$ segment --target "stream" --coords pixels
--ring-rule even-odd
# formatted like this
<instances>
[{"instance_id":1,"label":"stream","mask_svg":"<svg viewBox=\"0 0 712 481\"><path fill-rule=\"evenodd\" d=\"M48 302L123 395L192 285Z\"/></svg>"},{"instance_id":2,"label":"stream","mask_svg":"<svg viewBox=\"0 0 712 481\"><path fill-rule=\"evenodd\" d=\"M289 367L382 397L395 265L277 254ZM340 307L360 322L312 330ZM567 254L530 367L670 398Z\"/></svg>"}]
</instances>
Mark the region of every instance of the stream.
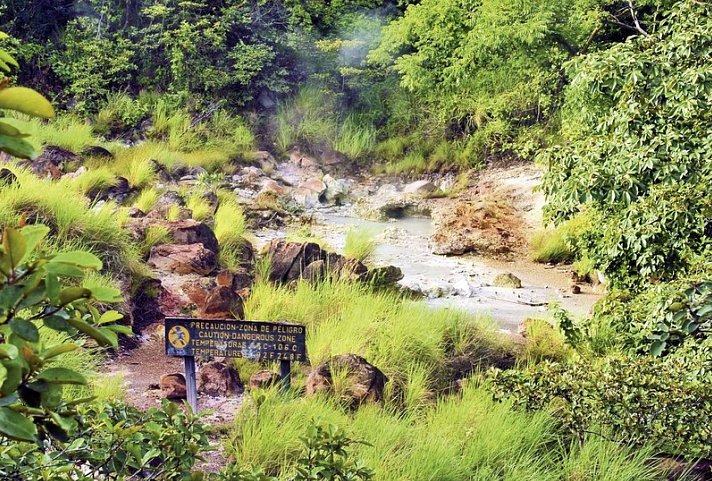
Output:
<instances>
[{"instance_id":1,"label":"stream","mask_svg":"<svg viewBox=\"0 0 712 481\"><path fill-rule=\"evenodd\" d=\"M424 217L409 217L381 222L365 220L352 216L349 209L324 207L313 211L315 222L311 229L314 234L325 241L330 250L342 252L347 231L352 228L369 229L378 239L378 246L370 262L375 265L394 265L402 270L404 277L400 282L402 286L422 293L429 306L464 310L473 314L491 316L501 331L515 333L521 321L531 317L548 317L547 304L555 301L578 317L587 314L600 295L592 290L590 286L584 286L581 293L575 295L570 292L571 276L565 269L537 264L523 258L512 262L499 261L471 255L449 257L433 254L429 246L429 240L434 231L432 220ZM521 289L492 286L493 278L502 273L512 273L523 281ZM286 237L286 232L281 230L264 229L256 233L258 244L264 244L273 239Z\"/></svg>"}]
</instances>

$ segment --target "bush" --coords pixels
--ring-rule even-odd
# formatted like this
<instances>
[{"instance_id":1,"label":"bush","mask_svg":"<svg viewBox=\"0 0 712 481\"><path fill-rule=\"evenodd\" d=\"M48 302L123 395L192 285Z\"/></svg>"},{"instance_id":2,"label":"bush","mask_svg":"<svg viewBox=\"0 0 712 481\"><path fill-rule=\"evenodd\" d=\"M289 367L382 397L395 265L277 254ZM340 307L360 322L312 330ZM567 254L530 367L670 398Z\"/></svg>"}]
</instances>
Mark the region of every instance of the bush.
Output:
<instances>
[{"instance_id":1,"label":"bush","mask_svg":"<svg viewBox=\"0 0 712 481\"><path fill-rule=\"evenodd\" d=\"M667 454L709 458L712 454L712 395L710 391L710 358L693 351L685 356L671 356L662 360L646 356L626 355L610 355L600 359L580 358L570 363L545 362L522 371L499 371L494 376L495 396L499 399L511 399L519 406L535 411L547 409L581 439L591 430L601 430L613 432L639 445L648 443Z\"/></svg>"},{"instance_id":2,"label":"bush","mask_svg":"<svg viewBox=\"0 0 712 481\"><path fill-rule=\"evenodd\" d=\"M98 479L148 479L156 481L180 481L193 479L191 472L195 462L208 445L207 427L199 423L197 418L184 412L179 406L164 400L161 409L152 408L145 412L120 403L113 402L88 405L80 410L77 432L63 444L57 444L50 452L35 444L0 441L0 474L3 480L42 481L61 478L82 481L92 481Z\"/></svg>"}]
</instances>

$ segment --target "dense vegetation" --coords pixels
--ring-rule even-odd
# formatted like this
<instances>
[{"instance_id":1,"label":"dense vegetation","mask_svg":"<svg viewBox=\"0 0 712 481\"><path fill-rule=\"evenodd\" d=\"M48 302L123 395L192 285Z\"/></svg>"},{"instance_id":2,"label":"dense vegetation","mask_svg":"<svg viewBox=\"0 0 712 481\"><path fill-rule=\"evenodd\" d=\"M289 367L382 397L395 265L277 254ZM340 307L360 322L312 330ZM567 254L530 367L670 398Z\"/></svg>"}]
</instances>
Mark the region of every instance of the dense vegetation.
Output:
<instances>
[{"instance_id":1,"label":"dense vegetation","mask_svg":"<svg viewBox=\"0 0 712 481\"><path fill-rule=\"evenodd\" d=\"M8 0L0 8L0 76L0 150L3 154L0 194L0 478L13 480L106 479L188 480L213 431L171 403L144 413L121 402L121 388L91 383L103 354L97 346L117 347L120 335L132 335L118 313L151 275L145 264L151 248L170 239L168 228L154 225L138 233L129 230L129 212L159 210L165 180L198 171L194 185L179 192L186 204L159 211L164 221L192 218L209 224L220 245L219 266L239 270L248 227L243 208L220 181L265 148L281 156L296 148L326 157L340 155L366 171L401 173L478 168L503 161L532 160L543 166L548 230L532 240L534 261L571 263L580 278L605 278L607 293L585 320L553 307L553 323L528 319L523 345L501 338L488 320L449 310L434 310L391 291L335 280L278 287L261 272L244 307L249 318L298 322L309 326L308 348L313 365L345 352L363 355L389 377L382 405L352 406L348 386L335 381L332 394L303 398L304 373L298 373L291 393L253 390L223 441L230 463L212 478L219 481L351 479L418 480L665 480L656 458L712 459L712 264L712 200L712 3L695 0L424 0L420 1L134 0ZM69 151L73 174L42 179L18 159L32 159L49 147ZM367 262L376 247L370 233L353 230L346 235L346 257ZM120 201L106 195L122 178L126 184ZM243 377L265 366L239 361Z\"/></svg>"}]
</instances>

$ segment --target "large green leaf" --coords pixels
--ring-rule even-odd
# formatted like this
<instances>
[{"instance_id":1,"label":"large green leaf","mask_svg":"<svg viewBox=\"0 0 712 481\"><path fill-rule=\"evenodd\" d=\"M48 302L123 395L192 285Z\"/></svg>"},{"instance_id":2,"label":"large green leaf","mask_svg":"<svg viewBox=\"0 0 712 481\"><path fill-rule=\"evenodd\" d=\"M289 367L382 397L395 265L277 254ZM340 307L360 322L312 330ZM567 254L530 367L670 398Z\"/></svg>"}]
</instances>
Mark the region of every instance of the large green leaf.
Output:
<instances>
[{"instance_id":1,"label":"large green leaf","mask_svg":"<svg viewBox=\"0 0 712 481\"><path fill-rule=\"evenodd\" d=\"M90 253L82 251L68 251L56 254L50 261L52 263L60 263L72 265L83 268L99 270L101 269L103 265L100 259L96 256Z\"/></svg>"},{"instance_id":2,"label":"large green leaf","mask_svg":"<svg viewBox=\"0 0 712 481\"><path fill-rule=\"evenodd\" d=\"M55 114L54 109L49 101L40 94L30 88L22 87L12 87L0 90L0 109L6 109L21 112L31 116L49 119L53 118Z\"/></svg>"},{"instance_id":3,"label":"large green leaf","mask_svg":"<svg viewBox=\"0 0 712 481\"><path fill-rule=\"evenodd\" d=\"M99 330L93 326L81 320L75 318L71 318L66 320L71 326L83 333L92 338L101 344L105 346L111 346L116 347L116 345L112 343L113 339L109 337Z\"/></svg>"},{"instance_id":4,"label":"large green leaf","mask_svg":"<svg viewBox=\"0 0 712 481\"><path fill-rule=\"evenodd\" d=\"M0 344L0 359L14 359L18 356L19 352L18 348L16 346L9 344ZM3 384L0 382L0 386Z\"/></svg>"},{"instance_id":5,"label":"large green leaf","mask_svg":"<svg viewBox=\"0 0 712 481\"><path fill-rule=\"evenodd\" d=\"M39 354L39 357L45 360L47 360L57 356L63 354L76 350L79 346L75 344L71 343L63 343L46 349Z\"/></svg>"},{"instance_id":6,"label":"large green leaf","mask_svg":"<svg viewBox=\"0 0 712 481\"><path fill-rule=\"evenodd\" d=\"M33 422L28 418L17 412L7 407L0 407L0 434L17 441L34 442L37 436L37 429Z\"/></svg>"},{"instance_id":7,"label":"large green leaf","mask_svg":"<svg viewBox=\"0 0 712 481\"><path fill-rule=\"evenodd\" d=\"M125 317L121 313L111 310L113 311L107 311L102 314L98 322L99 325L117 321Z\"/></svg>"},{"instance_id":8,"label":"large green leaf","mask_svg":"<svg viewBox=\"0 0 712 481\"><path fill-rule=\"evenodd\" d=\"M37 377L40 380L53 384L65 384L86 385L86 378L81 374L68 368L60 367L54 367L43 370Z\"/></svg>"},{"instance_id":9,"label":"large green leaf","mask_svg":"<svg viewBox=\"0 0 712 481\"><path fill-rule=\"evenodd\" d=\"M4 254L0 263L0 268L2 268L3 272L8 273L15 269L26 253L27 245L24 237L18 230L11 228L6 228L3 234L3 244Z\"/></svg>"},{"instance_id":10,"label":"large green leaf","mask_svg":"<svg viewBox=\"0 0 712 481\"><path fill-rule=\"evenodd\" d=\"M104 303L114 303L121 302L123 298L120 290L114 288L104 287L96 287L92 289L92 296L96 301Z\"/></svg>"},{"instance_id":11,"label":"large green leaf","mask_svg":"<svg viewBox=\"0 0 712 481\"><path fill-rule=\"evenodd\" d=\"M33 145L21 138L17 137L0 134L0 151L4 151L16 157L27 159L33 159L37 157L37 152Z\"/></svg>"},{"instance_id":12,"label":"large green leaf","mask_svg":"<svg viewBox=\"0 0 712 481\"><path fill-rule=\"evenodd\" d=\"M39 341L39 332L36 326L32 322L17 318L13 318L9 324L11 329L13 333L26 340L31 342L35 342Z\"/></svg>"},{"instance_id":13,"label":"large green leaf","mask_svg":"<svg viewBox=\"0 0 712 481\"><path fill-rule=\"evenodd\" d=\"M48 234L50 230L47 226L40 224L24 226L20 231L25 240L26 246L26 252L22 259L20 259L20 263L23 263L39 244Z\"/></svg>"},{"instance_id":14,"label":"large green leaf","mask_svg":"<svg viewBox=\"0 0 712 481\"><path fill-rule=\"evenodd\" d=\"M80 287L70 287L63 289L60 293L59 298L62 305L68 304L75 301L79 299L86 299L91 297L92 292L88 289Z\"/></svg>"}]
</instances>

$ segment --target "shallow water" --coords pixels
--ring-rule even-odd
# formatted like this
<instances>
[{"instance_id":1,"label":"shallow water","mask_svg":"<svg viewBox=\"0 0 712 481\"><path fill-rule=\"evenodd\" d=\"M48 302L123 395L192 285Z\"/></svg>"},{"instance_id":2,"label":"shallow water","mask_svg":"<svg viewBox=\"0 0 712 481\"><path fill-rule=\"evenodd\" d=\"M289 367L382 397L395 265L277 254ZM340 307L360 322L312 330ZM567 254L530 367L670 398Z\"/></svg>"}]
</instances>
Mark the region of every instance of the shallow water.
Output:
<instances>
[{"instance_id":1,"label":"shallow water","mask_svg":"<svg viewBox=\"0 0 712 481\"><path fill-rule=\"evenodd\" d=\"M476 256L447 257L431 253L429 240L435 229L429 218L411 217L383 222L368 221L337 212L319 211L314 214L317 222L311 231L325 240L331 249L339 252L343 249L346 232L351 228L363 228L371 230L377 237L379 244L371 261L374 265L393 265L401 268L404 275L401 285L424 293L430 306L464 310L474 314L492 316L503 331L515 332L521 320L531 317L548 317L546 303L557 302L576 315L585 315L600 295L584 287L582 294L574 295L568 293L571 283L570 277L565 271L532 263L526 259L509 262L500 262ZM511 272L522 280L523 287L519 289L495 287L491 284L496 275ZM266 230L258 233L258 238L264 242L277 237L284 237L284 232Z\"/></svg>"}]
</instances>

